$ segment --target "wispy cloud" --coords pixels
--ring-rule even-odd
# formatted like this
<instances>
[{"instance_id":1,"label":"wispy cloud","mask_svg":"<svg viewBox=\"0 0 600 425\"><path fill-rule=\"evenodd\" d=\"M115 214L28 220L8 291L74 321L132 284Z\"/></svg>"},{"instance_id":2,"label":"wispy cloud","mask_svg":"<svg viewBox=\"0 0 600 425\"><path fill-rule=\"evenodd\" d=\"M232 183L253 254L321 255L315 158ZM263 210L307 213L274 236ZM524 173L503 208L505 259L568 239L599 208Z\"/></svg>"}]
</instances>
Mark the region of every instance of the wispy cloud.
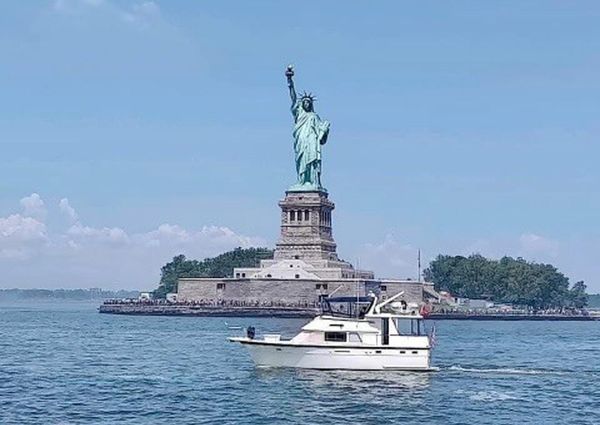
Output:
<instances>
[{"instance_id":1,"label":"wispy cloud","mask_svg":"<svg viewBox=\"0 0 600 425\"><path fill-rule=\"evenodd\" d=\"M63 229L50 226L45 222L46 214L39 214L42 209L46 212L44 200L36 193L21 199L22 212L0 217L0 286L39 286L41 281L43 286L90 286L150 288L156 284L161 266L173 256L182 253L192 258L205 258L236 247L264 246L267 242L261 238L242 235L225 226L206 225L197 230L185 228L179 225L166 223L146 232L129 232L123 228L107 226L97 227L85 224L67 198L58 201L58 212L69 219L70 224ZM33 217L34 212L38 218Z\"/></svg>"},{"instance_id":2,"label":"wispy cloud","mask_svg":"<svg viewBox=\"0 0 600 425\"><path fill-rule=\"evenodd\" d=\"M373 270L382 276L386 277L403 278L417 278L417 265L418 249L406 242L401 242L393 233L387 233L382 241L366 243L360 251L360 267Z\"/></svg>"},{"instance_id":3,"label":"wispy cloud","mask_svg":"<svg viewBox=\"0 0 600 425\"><path fill-rule=\"evenodd\" d=\"M153 20L157 20L160 16L160 9L157 3L153 1L145 1L134 5L128 10L121 10L119 14L124 21L136 24L143 25L147 25Z\"/></svg>"},{"instance_id":4,"label":"wispy cloud","mask_svg":"<svg viewBox=\"0 0 600 425\"><path fill-rule=\"evenodd\" d=\"M62 213L67 216L70 221L74 222L78 221L78 215L74 208L70 205L68 198L64 198L60 200L59 204L59 208Z\"/></svg>"},{"instance_id":5,"label":"wispy cloud","mask_svg":"<svg viewBox=\"0 0 600 425\"><path fill-rule=\"evenodd\" d=\"M11 260L24 260L31 257L48 243L48 239L46 225L44 221L46 214L45 205L37 193L24 197L20 202L24 211L4 217L0 217L0 259Z\"/></svg>"},{"instance_id":6,"label":"wispy cloud","mask_svg":"<svg viewBox=\"0 0 600 425\"><path fill-rule=\"evenodd\" d=\"M159 19L161 14L159 5L153 1L143 1L135 2L126 6L122 6L107 0L56 0L53 4L53 8L57 13L70 14L78 14L92 12L100 12L126 23L144 26L148 26L151 22Z\"/></svg>"},{"instance_id":7,"label":"wispy cloud","mask_svg":"<svg viewBox=\"0 0 600 425\"><path fill-rule=\"evenodd\" d=\"M40 196L36 193L32 193L32 194L21 199L20 203L23 208L23 216L34 217L42 220L46 218L47 211L44 203Z\"/></svg>"},{"instance_id":8,"label":"wispy cloud","mask_svg":"<svg viewBox=\"0 0 600 425\"><path fill-rule=\"evenodd\" d=\"M53 9L59 12L66 12L71 13L86 7L97 8L101 6L106 4L104 0L55 0L53 4Z\"/></svg>"},{"instance_id":9,"label":"wispy cloud","mask_svg":"<svg viewBox=\"0 0 600 425\"><path fill-rule=\"evenodd\" d=\"M537 255L548 256L554 258L558 256L560 243L558 241L533 233L526 233L521 235L519 239L520 245L520 250L526 255Z\"/></svg>"}]
</instances>

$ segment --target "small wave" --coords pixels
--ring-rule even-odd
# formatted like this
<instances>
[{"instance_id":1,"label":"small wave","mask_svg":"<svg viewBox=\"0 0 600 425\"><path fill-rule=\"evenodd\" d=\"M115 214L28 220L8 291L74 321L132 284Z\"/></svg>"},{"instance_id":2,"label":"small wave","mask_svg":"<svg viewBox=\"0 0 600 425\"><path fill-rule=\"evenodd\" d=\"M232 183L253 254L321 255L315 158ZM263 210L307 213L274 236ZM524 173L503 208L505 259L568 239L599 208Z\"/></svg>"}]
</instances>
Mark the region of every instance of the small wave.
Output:
<instances>
[{"instance_id":1,"label":"small wave","mask_svg":"<svg viewBox=\"0 0 600 425\"><path fill-rule=\"evenodd\" d=\"M563 371L554 370L536 369L514 368L467 368L455 365L453 365L446 369L446 370L458 372L478 373L487 374L498 374L521 375L546 375L551 374L556 375L560 375L566 373Z\"/></svg>"},{"instance_id":2,"label":"small wave","mask_svg":"<svg viewBox=\"0 0 600 425\"><path fill-rule=\"evenodd\" d=\"M118 379L126 381L164 381L165 379L163 376L151 374L124 374L114 376Z\"/></svg>"},{"instance_id":3,"label":"small wave","mask_svg":"<svg viewBox=\"0 0 600 425\"><path fill-rule=\"evenodd\" d=\"M513 400L517 400L518 398L508 393L501 392L495 391L479 391L469 396L469 399L476 401L492 402Z\"/></svg>"}]
</instances>

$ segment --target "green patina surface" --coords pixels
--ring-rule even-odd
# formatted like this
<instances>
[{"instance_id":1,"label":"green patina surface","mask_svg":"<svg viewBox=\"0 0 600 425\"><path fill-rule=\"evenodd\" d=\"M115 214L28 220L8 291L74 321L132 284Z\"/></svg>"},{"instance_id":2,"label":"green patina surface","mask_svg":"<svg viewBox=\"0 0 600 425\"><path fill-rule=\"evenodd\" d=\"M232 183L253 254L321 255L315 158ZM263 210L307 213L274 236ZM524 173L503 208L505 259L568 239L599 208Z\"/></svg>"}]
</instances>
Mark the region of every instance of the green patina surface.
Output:
<instances>
[{"instance_id":1,"label":"green patina surface","mask_svg":"<svg viewBox=\"0 0 600 425\"><path fill-rule=\"evenodd\" d=\"M294 131L293 129L295 161L297 176L297 182L288 189L288 191L326 191L321 182L322 164L322 146L327 142L330 126L329 122L320 118L318 114L314 112L314 96L306 92L298 98L293 81L294 72L292 66L288 66L285 73L292 102L291 111L294 118Z\"/></svg>"}]
</instances>

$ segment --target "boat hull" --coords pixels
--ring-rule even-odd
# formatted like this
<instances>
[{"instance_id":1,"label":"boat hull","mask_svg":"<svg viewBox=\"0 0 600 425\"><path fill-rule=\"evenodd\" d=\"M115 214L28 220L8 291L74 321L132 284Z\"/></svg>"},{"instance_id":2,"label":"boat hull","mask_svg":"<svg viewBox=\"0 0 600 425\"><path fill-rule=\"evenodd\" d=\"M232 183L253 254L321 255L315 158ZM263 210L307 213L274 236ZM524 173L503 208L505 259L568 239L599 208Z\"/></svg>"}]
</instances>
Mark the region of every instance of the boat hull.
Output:
<instances>
[{"instance_id":1,"label":"boat hull","mask_svg":"<svg viewBox=\"0 0 600 425\"><path fill-rule=\"evenodd\" d=\"M256 365L260 367L285 367L328 370L344 369L349 370L395 370L418 371L430 371L430 350L426 348L370 347L366 348L311 346L300 346L277 344L266 344L238 341L246 347Z\"/></svg>"}]
</instances>

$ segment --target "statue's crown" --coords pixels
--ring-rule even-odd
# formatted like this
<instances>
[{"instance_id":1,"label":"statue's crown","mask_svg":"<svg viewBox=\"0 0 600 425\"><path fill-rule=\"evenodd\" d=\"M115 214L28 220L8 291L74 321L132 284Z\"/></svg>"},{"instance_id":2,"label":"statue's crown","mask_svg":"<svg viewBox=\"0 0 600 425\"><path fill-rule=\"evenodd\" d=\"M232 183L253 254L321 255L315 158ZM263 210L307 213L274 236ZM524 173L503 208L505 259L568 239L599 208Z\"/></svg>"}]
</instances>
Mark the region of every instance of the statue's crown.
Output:
<instances>
[{"instance_id":1,"label":"statue's crown","mask_svg":"<svg viewBox=\"0 0 600 425\"><path fill-rule=\"evenodd\" d=\"M305 90L301 96L300 100L308 99L309 100L312 102L316 101L316 97L311 93L307 93Z\"/></svg>"}]
</instances>

